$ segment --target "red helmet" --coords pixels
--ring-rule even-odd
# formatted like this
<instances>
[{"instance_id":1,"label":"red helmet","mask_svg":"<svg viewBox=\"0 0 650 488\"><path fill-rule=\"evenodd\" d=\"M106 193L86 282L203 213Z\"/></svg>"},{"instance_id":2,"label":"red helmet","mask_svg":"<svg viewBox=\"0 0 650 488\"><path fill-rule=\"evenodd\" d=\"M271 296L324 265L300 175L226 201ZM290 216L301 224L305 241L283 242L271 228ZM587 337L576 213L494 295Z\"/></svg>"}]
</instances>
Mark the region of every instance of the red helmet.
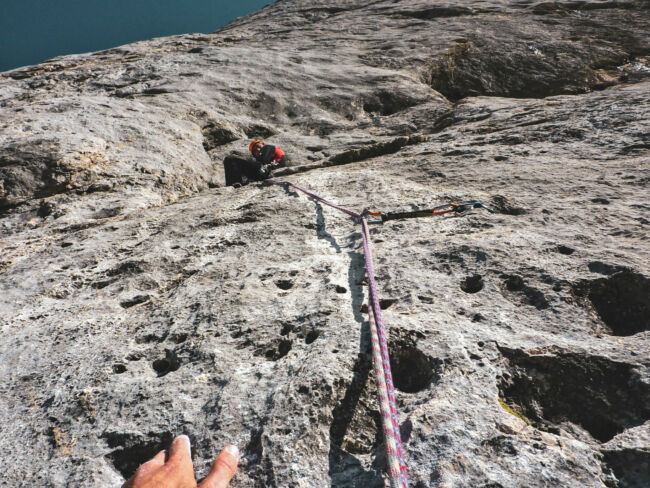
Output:
<instances>
[{"instance_id":1,"label":"red helmet","mask_svg":"<svg viewBox=\"0 0 650 488\"><path fill-rule=\"evenodd\" d=\"M249 146L249 150L252 155L254 155L254 149L259 145L263 146L265 144L263 140L256 139L252 141Z\"/></svg>"}]
</instances>

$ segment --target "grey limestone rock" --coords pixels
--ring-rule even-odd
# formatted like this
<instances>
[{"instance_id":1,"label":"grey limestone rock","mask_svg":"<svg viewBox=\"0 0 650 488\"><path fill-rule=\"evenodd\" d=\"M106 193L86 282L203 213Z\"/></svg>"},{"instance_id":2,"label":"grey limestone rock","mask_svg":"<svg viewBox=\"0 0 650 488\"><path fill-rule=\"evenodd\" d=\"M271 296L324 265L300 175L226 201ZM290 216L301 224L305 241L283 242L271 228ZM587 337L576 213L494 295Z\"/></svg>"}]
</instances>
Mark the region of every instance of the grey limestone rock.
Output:
<instances>
[{"instance_id":1,"label":"grey limestone rock","mask_svg":"<svg viewBox=\"0 0 650 488\"><path fill-rule=\"evenodd\" d=\"M386 324L411 487L644 487L650 485L650 248L648 242L650 118L649 3L641 0L548 2L464 1L435 5L427 1L281 0L216 32L155 39L96 53L71 56L0 74L0 353L0 469L6 486L118 486L177 434L192 438L196 471L201 477L222 445L236 442L244 454L232 487L384 487L388 482L370 352L366 281L359 228L349 217L285 187L259 184L225 188L221 160L232 152L245 152L251 138L262 137L286 150L293 164L277 174L353 210L406 211L456 201L480 200L496 211L396 221L370 227Z\"/></svg>"}]
</instances>

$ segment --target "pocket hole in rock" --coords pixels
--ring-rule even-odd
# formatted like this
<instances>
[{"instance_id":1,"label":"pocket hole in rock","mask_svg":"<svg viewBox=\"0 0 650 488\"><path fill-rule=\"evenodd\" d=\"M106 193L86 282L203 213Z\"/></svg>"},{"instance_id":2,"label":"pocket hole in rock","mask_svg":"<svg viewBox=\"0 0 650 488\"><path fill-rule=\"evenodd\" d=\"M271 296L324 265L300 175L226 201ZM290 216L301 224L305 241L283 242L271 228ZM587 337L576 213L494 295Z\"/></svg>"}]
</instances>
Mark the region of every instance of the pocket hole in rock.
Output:
<instances>
[{"instance_id":1,"label":"pocket hole in rock","mask_svg":"<svg viewBox=\"0 0 650 488\"><path fill-rule=\"evenodd\" d=\"M556 245L555 251L563 255L569 255L574 254L575 250L567 246L562 245L558 245L557 247Z\"/></svg>"},{"instance_id":2,"label":"pocket hole in rock","mask_svg":"<svg viewBox=\"0 0 650 488\"><path fill-rule=\"evenodd\" d=\"M53 203L44 201L41 201L39 205L39 209L37 211L37 216L44 218L52 214L56 207Z\"/></svg>"},{"instance_id":3,"label":"pocket hole in rock","mask_svg":"<svg viewBox=\"0 0 650 488\"><path fill-rule=\"evenodd\" d=\"M121 374L127 371L127 369L125 365L123 364L114 364L112 368L114 373L117 374Z\"/></svg>"},{"instance_id":4,"label":"pocket hole in rock","mask_svg":"<svg viewBox=\"0 0 650 488\"><path fill-rule=\"evenodd\" d=\"M460 286L461 290L467 293L473 294L478 292L484 288L484 282L482 276L479 275L467 276L461 283Z\"/></svg>"},{"instance_id":5,"label":"pocket hole in rock","mask_svg":"<svg viewBox=\"0 0 650 488\"><path fill-rule=\"evenodd\" d=\"M533 306L540 310L548 308L549 304L545 296L542 292L535 288L526 284L526 283L522 277L515 275L506 276L505 287L509 292L516 292L521 294L523 303L529 305Z\"/></svg>"},{"instance_id":6,"label":"pocket hole in rock","mask_svg":"<svg viewBox=\"0 0 650 488\"><path fill-rule=\"evenodd\" d=\"M306 344L310 344L314 342L319 336L320 335L320 331L316 330L311 330L313 331L308 332L305 338L305 342Z\"/></svg>"},{"instance_id":7,"label":"pocket hole in rock","mask_svg":"<svg viewBox=\"0 0 650 488\"><path fill-rule=\"evenodd\" d=\"M517 276L510 276L506 279L505 283L507 290L512 292L524 290L525 286L525 282L521 277Z\"/></svg>"},{"instance_id":8,"label":"pocket hole in rock","mask_svg":"<svg viewBox=\"0 0 650 488\"><path fill-rule=\"evenodd\" d=\"M139 295L127 300L120 302L120 304L123 308L130 308L137 305L147 302L151 298L147 295Z\"/></svg>"},{"instance_id":9,"label":"pocket hole in rock","mask_svg":"<svg viewBox=\"0 0 650 488\"><path fill-rule=\"evenodd\" d=\"M283 336L289 335L288 334L293 330L293 326L291 324L287 323L285 323L284 325L283 323L280 333Z\"/></svg>"},{"instance_id":10,"label":"pocket hole in rock","mask_svg":"<svg viewBox=\"0 0 650 488\"><path fill-rule=\"evenodd\" d=\"M390 349L390 361L394 386L399 390L406 393L415 393L426 389L429 385L434 375L433 369L427 356L415 347L398 346Z\"/></svg>"},{"instance_id":11,"label":"pocket hole in rock","mask_svg":"<svg viewBox=\"0 0 650 488\"><path fill-rule=\"evenodd\" d=\"M520 350L499 347L500 351L508 361L508 370L502 374L498 385L500 397L504 398L507 405L530 420L536 428L554 432L565 422L579 425L600 442L606 442L624 430L645 423L650 417L650 388L635 371L633 365L614 361L604 357L587 355L583 353L559 352L554 354L530 355Z\"/></svg>"},{"instance_id":12,"label":"pocket hole in rock","mask_svg":"<svg viewBox=\"0 0 650 488\"><path fill-rule=\"evenodd\" d=\"M158 375L160 377L164 376L169 373L178 370L180 366L180 362L175 354L171 351L167 349L165 358L161 358L153 361L152 366Z\"/></svg>"},{"instance_id":13,"label":"pocket hole in rock","mask_svg":"<svg viewBox=\"0 0 650 488\"><path fill-rule=\"evenodd\" d=\"M630 336L650 329L650 279L640 274L628 271L623 271L608 277L580 283L574 288L577 294L587 297L597 314L610 329L615 336Z\"/></svg>"},{"instance_id":14,"label":"pocket hole in rock","mask_svg":"<svg viewBox=\"0 0 650 488\"><path fill-rule=\"evenodd\" d=\"M283 339L278 342L277 347L268 349L263 353L267 360L276 361L284 357L291 351L292 347L292 341L288 339Z\"/></svg>"},{"instance_id":15,"label":"pocket hole in rock","mask_svg":"<svg viewBox=\"0 0 650 488\"><path fill-rule=\"evenodd\" d=\"M385 310L389 308L393 305L399 301L396 299L380 299L379 304L380 304L380 308L381 310ZM367 314L369 309L369 308L367 303L364 303L359 309L360 313Z\"/></svg>"},{"instance_id":16,"label":"pocket hole in rock","mask_svg":"<svg viewBox=\"0 0 650 488\"><path fill-rule=\"evenodd\" d=\"M178 344L182 343L186 341L188 337L188 334L186 333L177 333L179 334L175 334L172 338L173 341Z\"/></svg>"},{"instance_id":17,"label":"pocket hole in rock","mask_svg":"<svg viewBox=\"0 0 650 488\"><path fill-rule=\"evenodd\" d=\"M102 289L110 285L116 281L117 280L111 279L109 280L98 281L91 283L91 287L95 289Z\"/></svg>"},{"instance_id":18,"label":"pocket hole in rock","mask_svg":"<svg viewBox=\"0 0 650 488\"><path fill-rule=\"evenodd\" d=\"M291 349L292 347L292 342L288 340L283 340L285 341L281 341L278 347L278 352L279 356L278 359L287 355Z\"/></svg>"},{"instance_id":19,"label":"pocket hole in rock","mask_svg":"<svg viewBox=\"0 0 650 488\"><path fill-rule=\"evenodd\" d=\"M287 290L291 289L294 285L293 281L287 280L282 279L280 280L275 281L275 285L279 288L283 290Z\"/></svg>"},{"instance_id":20,"label":"pocket hole in rock","mask_svg":"<svg viewBox=\"0 0 650 488\"><path fill-rule=\"evenodd\" d=\"M114 432L103 435L110 448L117 448L109 453L107 457L113 465L122 475L126 479L130 478L135 472L140 465L154 457L159 452L164 449L168 449L173 437L172 433L166 432L157 435L156 438L145 438L131 434L125 434Z\"/></svg>"},{"instance_id":21,"label":"pocket hole in rock","mask_svg":"<svg viewBox=\"0 0 650 488\"><path fill-rule=\"evenodd\" d=\"M389 308L393 305L398 302L398 299L380 299L380 306L381 310L385 310Z\"/></svg>"},{"instance_id":22,"label":"pocket hole in rock","mask_svg":"<svg viewBox=\"0 0 650 488\"><path fill-rule=\"evenodd\" d=\"M599 197L597 198L595 198L591 199L591 202L594 203L606 205L610 203L610 202L608 199Z\"/></svg>"},{"instance_id":23,"label":"pocket hole in rock","mask_svg":"<svg viewBox=\"0 0 650 488\"><path fill-rule=\"evenodd\" d=\"M343 294L347 292L347 290L345 287L338 285L337 285L335 289L336 293Z\"/></svg>"},{"instance_id":24,"label":"pocket hole in rock","mask_svg":"<svg viewBox=\"0 0 650 488\"><path fill-rule=\"evenodd\" d=\"M490 206L498 213L506 215L510 215L515 216L523 215L527 213L526 209L518 205L510 199L500 195L498 195L491 198L490 202Z\"/></svg>"}]
</instances>

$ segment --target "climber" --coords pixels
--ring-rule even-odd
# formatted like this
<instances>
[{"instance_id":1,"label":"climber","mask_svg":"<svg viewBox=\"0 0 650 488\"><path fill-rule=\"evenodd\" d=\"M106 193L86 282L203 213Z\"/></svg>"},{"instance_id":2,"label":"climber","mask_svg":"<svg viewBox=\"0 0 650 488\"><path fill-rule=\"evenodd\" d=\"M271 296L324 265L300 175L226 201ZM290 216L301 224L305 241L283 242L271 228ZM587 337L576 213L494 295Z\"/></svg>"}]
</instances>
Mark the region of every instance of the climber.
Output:
<instances>
[{"instance_id":1,"label":"climber","mask_svg":"<svg viewBox=\"0 0 650 488\"><path fill-rule=\"evenodd\" d=\"M229 155L223 161L227 186L239 186L246 184L250 181L261 181L271 176L271 170L288 165L290 161L283 150L278 145L268 145L263 141L259 139L255 139L250 143L249 148L251 156L246 159L241 158L236 155Z\"/></svg>"},{"instance_id":2,"label":"climber","mask_svg":"<svg viewBox=\"0 0 650 488\"><path fill-rule=\"evenodd\" d=\"M202 482L197 485L194 477L190 441L187 436L183 435L174 439L168 452L163 450L151 459L140 466L132 477L126 481L122 488L184 488L188 487L207 488L226 488L236 471L240 455L236 446L230 445L223 449L211 466L210 472Z\"/></svg>"},{"instance_id":3,"label":"climber","mask_svg":"<svg viewBox=\"0 0 650 488\"><path fill-rule=\"evenodd\" d=\"M270 174L271 170L278 167L286 166L289 162L289 160L284 151L278 146L268 145L262 140L257 139L252 141L248 148L251 154L262 166L262 172Z\"/></svg>"}]
</instances>

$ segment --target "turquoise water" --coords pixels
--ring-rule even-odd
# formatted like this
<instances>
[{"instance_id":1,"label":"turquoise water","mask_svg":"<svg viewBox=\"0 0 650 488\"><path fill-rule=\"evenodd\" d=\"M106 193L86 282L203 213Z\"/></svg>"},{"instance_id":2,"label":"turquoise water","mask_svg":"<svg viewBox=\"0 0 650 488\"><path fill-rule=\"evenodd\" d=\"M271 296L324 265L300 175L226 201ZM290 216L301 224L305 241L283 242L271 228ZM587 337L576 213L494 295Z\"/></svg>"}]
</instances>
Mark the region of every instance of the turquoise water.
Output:
<instances>
[{"instance_id":1,"label":"turquoise water","mask_svg":"<svg viewBox=\"0 0 650 488\"><path fill-rule=\"evenodd\" d=\"M101 50L140 40L183 33L198 32L207 33L217 30L236 18L255 11L273 2L273 0L45 0L0 0L0 72L27 65L36 64L55 56Z\"/></svg>"}]
</instances>

